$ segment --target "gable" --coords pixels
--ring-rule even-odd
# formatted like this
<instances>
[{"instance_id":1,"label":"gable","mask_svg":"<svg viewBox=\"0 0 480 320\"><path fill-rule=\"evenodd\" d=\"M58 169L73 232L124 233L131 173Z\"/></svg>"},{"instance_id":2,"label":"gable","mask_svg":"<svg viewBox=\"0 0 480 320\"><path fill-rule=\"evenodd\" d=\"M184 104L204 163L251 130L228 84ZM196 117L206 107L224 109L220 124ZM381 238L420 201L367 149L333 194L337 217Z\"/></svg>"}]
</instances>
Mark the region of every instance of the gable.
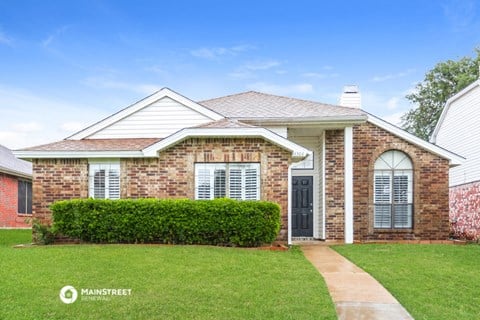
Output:
<instances>
[{"instance_id":1,"label":"gable","mask_svg":"<svg viewBox=\"0 0 480 320\"><path fill-rule=\"evenodd\" d=\"M66 139L72 140L89 139L112 139L135 138L163 138L183 128L196 126L224 118L224 117L190 100L167 88L165 88L150 96L79 132Z\"/></svg>"},{"instance_id":2,"label":"gable","mask_svg":"<svg viewBox=\"0 0 480 320\"><path fill-rule=\"evenodd\" d=\"M385 130L406 141L440 157L449 160L450 167L461 165L465 159L461 156L436 145L428 142L414 135L407 132L402 129L391 124L375 116L368 114L367 122L368 122Z\"/></svg>"},{"instance_id":3,"label":"gable","mask_svg":"<svg viewBox=\"0 0 480 320\"><path fill-rule=\"evenodd\" d=\"M119 121L88 137L90 139L134 138L163 138L168 136L173 133L186 127L198 126L212 121L212 119L168 97L165 97L161 99Z\"/></svg>"},{"instance_id":4,"label":"gable","mask_svg":"<svg viewBox=\"0 0 480 320\"><path fill-rule=\"evenodd\" d=\"M456 143L458 140L460 130L467 134L462 137L462 143L469 135L473 137L473 131L469 131L478 127L478 120L477 116L480 105L480 81L477 81L472 84L449 99L446 103L438 122L431 139L432 142L455 151Z\"/></svg>"},{"instance_id":5,"label":"gable","mask_svg":"<svg viewBox=\"0 0 480 320\"><path fill-rule=\"evenodd\" d=\"M480 146L477 142L480 134L479 118L480 104L480 82L479 79L448 100L433 134L432 139L437 145L450 150L467 158L461 166L454 168L450 171L450 186L453 186L480 180Z\"/></svg>"}]
</instances>

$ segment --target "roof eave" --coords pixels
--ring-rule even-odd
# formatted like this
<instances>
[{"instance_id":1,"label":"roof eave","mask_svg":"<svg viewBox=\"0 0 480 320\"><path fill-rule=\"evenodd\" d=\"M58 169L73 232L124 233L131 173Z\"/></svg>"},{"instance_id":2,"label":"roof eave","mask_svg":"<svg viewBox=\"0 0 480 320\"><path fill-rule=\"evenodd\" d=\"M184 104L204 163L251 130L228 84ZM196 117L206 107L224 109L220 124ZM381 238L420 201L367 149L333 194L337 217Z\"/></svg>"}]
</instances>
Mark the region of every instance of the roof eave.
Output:
<instances>
[{"instance_id":1,"label":"roof eave","mask_svg":"<svg viewBox=\"0 0 480 320\"><path fill-rule=\"evenodd\" d=\"M298 161L303 159L312 152L309 150L267 129L263 128L251 127L253 128L189 128L181 130L160 141L159 142L144 149L143 152L145 156L150 157L158 156L158 152L166 149L186 139L194 137L201 137L212 138L216 137L223 138L227 137L230 138L254 137L263 138L291 152L292 158Z\"/></svg>"},{"instance_id":2,"label":"roof eave","mask_svg":"<svg viewBox=\"0 0 480 320\"><path fill-rule=\"evenodd\" d=\"M356 124L360 124L366 122L368 117L365 115L358 115L360 116L324 117L281 117L263 118L241 117L233 117L234 119L251 124L260 125L265 125L306 126L312 126L316 125L321 126L340 127L351 126Z\"/></svg>"},{"instance_id":3,"label":"roof eave","mask_svg":"<svg viewBox=\"0 0 480 320\"><path fill-rule=\"evenodd\" d=\"M9 175L23 178L31 180L32 178L32 174L28 174L24 172L21 172L16 170L12 170L4 167L0 167L0 173L4 173Z\"/></svg>"},{"instance_id":4,"label":"roof eave","mask_svg":"<svg viewBox=\"0 0 480 320\"><path fill-rule=\"evenodd\" d=\"M452 152L438 146L415 136L400 128L373 115L369 114L368 117L368 122L369 122L399 137L419 147L445 159L449 160L450 167L454 167L462 164L465 160L465 158Z\"/></svg>"},{"instance_id":5,"label":"roof eave","mask_svg":"<svg viewBox=\"0 0 480 320\"><path fill-rule=\"evenodd\" d=\"M36 151L13 151L14 155L21 159L58 159L77 158L75 159L84 158L135 158L144 157L142 151Z\"/></svg>"},{"instance_id":6,"label":"roof eave","mask_svg":"<svg viewBox=\"0 0 480 320\"><path fill-rule=\"evenodd\" d=\"M474 82L456 94L451 97L447 100L437 123L431 137L430 138L430 142L432 143L436 143L438 133L449 110L451 104L462 96L466 94L478 86L480 86L480 79Z\"/></svg>"}]
</instances>

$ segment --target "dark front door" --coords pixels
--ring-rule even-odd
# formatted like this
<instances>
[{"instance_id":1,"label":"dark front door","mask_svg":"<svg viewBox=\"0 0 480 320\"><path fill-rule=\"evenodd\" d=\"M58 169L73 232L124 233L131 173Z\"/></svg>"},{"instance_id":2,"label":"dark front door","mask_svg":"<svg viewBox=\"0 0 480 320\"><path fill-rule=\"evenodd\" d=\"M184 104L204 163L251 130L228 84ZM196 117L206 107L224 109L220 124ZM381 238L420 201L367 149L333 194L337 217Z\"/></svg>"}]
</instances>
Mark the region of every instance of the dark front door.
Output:
<instances>
[{"instance_id":1,"label":"dark front door","mask_svg":"<svg viewBox=\"0 0 480 320\"><path fill-rule=\"evenodd\" d=\"M313 237L313 176L292 176L292 237Z\"/></svg>"}]
</instances>

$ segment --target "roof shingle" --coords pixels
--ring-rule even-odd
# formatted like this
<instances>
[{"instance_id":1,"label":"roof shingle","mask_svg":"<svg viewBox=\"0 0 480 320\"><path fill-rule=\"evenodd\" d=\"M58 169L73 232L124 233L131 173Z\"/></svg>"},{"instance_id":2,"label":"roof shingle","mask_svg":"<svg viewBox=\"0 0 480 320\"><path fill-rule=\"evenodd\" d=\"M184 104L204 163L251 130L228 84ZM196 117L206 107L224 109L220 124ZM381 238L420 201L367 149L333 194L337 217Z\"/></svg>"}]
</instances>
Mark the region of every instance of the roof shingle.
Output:
<instances>
[{"instance_id":1,"label":"roof shingle","mask_svg":"<svg viewBox=\"0 0 480 320\"><path fill-rule=\"evenodd\" d=\"M6 172L10 174L18 174L23 176L32 177L32 163L30 162L19 159L14 156L11 150L1 145L0 146L0 172Z\"/></svg>"},{"instance_id":2,"label":"roof shingle","mask_svg":"<svg viewBox=\"0 0 480 320\"><path fill-rule=\"evenodd\" d=\"M161 140L158 138L129 138L127 139L94 139L72 140L64 140L48 144L26 148L19 151L139 151Z\"/></svg>"},{"instance_id":3,"label":"roof shingle","mask_svg":"<svg viewBox=\"0 0 480 320\"><path fill-rule=\"evenodd\" d=\"M266 119L275 119L284 118L288 119L315 118L325 118L326 121L329 118L339 118L366 117L366 115L361 109L345 107L298 99L262 93L253 91L246 92L198 102L199 103L227 117L239 119L249 119L253 120Z\"/></svg>"},{"instance_id":4,"label":"roof shingle","mask_svg":"<svg viewBox=\"0 0 480 320\"><path fill-rule=\"evenodd\" d=\"M197 126L194 128L250 128L255 127L255 126L247 124L240 122L237 120L225 118L220 120L209 122L208 123Z\"/></svg>"}]
</instances>

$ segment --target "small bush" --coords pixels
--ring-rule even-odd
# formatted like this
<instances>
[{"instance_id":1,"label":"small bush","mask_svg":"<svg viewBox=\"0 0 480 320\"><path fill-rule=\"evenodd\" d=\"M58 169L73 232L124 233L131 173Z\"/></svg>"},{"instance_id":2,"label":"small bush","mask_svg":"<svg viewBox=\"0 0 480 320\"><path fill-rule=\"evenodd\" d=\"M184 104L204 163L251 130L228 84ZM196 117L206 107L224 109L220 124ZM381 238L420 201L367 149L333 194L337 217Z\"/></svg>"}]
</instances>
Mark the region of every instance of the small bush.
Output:
<instances>
[{"instance_id":1,"label":"small bush","mask_svg":"<svg viewBox=\"0 0 480 320\"><path fill-rule=\"evenodd\" d=\"M33 220L32 223L32 232L34 236L32 241L36 244L48 245L53 243L56 235L56 231L54 227L51 227L47 225L42 224L37 220Z\"/></svg>"},{"instance_id":2,"label":"small bush","mask_svg":"<svg viewBox=\"0 0 480 320\"><path fill-rule=\"evenodd\" d=\"M261 201L238 201L230 199L200 200L138 199L102 200L98 199L78 199L59 201L51 205L53 216L53 225L58 232L66 236L96 243L150 243L154 242L178 244L203 244L245 246L257 246L263 243L270 243L275 240L280 228L280 208L276 203Z\"/></svg>"}]
</instances>

